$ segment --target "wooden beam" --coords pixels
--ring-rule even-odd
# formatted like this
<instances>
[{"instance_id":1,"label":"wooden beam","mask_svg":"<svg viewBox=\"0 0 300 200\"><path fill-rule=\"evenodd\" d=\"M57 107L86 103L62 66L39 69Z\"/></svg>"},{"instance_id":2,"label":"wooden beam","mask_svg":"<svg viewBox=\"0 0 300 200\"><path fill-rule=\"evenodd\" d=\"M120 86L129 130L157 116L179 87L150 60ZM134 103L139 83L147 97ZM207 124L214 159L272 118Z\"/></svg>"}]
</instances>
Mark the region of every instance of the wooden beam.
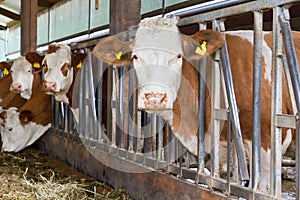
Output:
<instances>
[{"instance_id":1,"label":"wooden beam","mask_svg":"<svg viewBox=\"0 0 300 200\"><path fill-rule=\"evenodd\" d=\"M5 16L14 20L20 20L20 15L19 15L15 13L0 7L0 14L4 15Z\"/></svg>"},{"instance_id":2,"label":"wooden beam","mask_svg":"<svg viewBox=\"0 0 300 200\"><path fill-rule=\"evenodd\" d=\"M21 55L23 55L27 52L34 51L36 51L37 43L37 20L38 4L38 0L28 0L26 1L21 1Z\"/></svg>"}]
</instances>

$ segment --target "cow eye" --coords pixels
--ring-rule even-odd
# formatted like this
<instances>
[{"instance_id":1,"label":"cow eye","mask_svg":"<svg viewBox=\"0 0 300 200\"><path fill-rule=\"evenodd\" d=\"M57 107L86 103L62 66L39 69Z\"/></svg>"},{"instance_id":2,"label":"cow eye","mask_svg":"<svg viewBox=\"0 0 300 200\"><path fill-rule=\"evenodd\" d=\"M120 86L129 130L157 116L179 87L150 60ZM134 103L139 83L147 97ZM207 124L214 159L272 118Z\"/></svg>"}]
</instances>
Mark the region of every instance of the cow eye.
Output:
<instances>
[{"instance_id":1,"label":"cow eye","mask_svg":"<svg viewBox=\"0 0 300 200\"><path fill-rule=\"evenodd\" d=\"M183 55L179 54L177 56L178 59L182 58L182 56Z\"/></svg>"}]
</instances>

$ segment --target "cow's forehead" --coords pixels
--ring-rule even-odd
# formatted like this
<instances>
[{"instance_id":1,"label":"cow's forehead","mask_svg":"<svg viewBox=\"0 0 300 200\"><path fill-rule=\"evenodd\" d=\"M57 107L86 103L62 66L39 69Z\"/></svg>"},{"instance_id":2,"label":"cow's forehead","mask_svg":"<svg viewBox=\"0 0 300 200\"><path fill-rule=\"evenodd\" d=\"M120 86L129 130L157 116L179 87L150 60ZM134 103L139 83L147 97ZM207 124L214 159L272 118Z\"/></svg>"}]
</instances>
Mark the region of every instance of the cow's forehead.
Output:
<instances>
[{"instance_id":1,"label":"cow's forehead","mask_svg":"<svg viewBox=\"0 0 300 200\"><path fill-rule=\"evenodd\" d=\"M172 18L156 18L154 19L145 19L140 23L136 33L135 42L133 46L133 52L136 52L140 50L148 49L152 49L155 51L163 50L168 51L175 54L182 53L181 39L180 36L179 31L176 25L178 21Z\"/></svg>"},{"instance_id":2,"label":"cow's forehead","mask_svg":"<svg viewBox=\"0 0 300 200\"><path fill-rule=\"evenodd\" d=\"M48 65L49 68L56 67L60 68L64 63L71 63L71 53L70 48L66 45L60 45L59 48L57 48L55 52L48 53L45 55L44 62L46 61Z\"/></svg>"},{"instance_id":3,"label":"cow's forehead","mask_svg":"<svg viewBox=\"0 0 300 200\"><path fill-rule=\"evenodd\" d=\"M22 70L26 70L32 68L32 66L30 62L26 60L26 58L22 56L18 57L13 63L11 69L14 70L20 71Z\"/></svg>"}]
</instances>

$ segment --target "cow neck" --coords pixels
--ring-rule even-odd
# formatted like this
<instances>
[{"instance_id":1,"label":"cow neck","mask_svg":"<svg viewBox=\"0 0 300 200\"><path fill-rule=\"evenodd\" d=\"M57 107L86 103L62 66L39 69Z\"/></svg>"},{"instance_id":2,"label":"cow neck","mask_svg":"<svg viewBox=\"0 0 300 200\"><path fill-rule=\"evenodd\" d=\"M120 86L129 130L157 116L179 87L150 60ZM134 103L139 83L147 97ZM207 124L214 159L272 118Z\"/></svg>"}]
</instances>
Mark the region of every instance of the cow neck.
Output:
<instances>
[{"instance_id":1,"label":"cow neck","mask_svg":"<svg viewBox=\"0 0 300 200\"><path fill-rule=\"evenodd\" d=\"M177 97L173 105L173 120L171 124L172 131L179 139L192 153L197 154L197 148L194 148L190 143L197 143L198 118L198 87L199 89L198 82L198 72L191 64L184 60L183 59L182 76L180 86L179 91L178 89Z\"/></svg>"},{"instance_id":2,"label":"cow neck","mask_svg":"<svg viewBox=\"0 0 300 200\"><path fill-rule=\"evenodd\" d=\"M39 90L42 84L42 79L41 72L34 72L33 74L33 78L32 91L32 95L33 95L38 92L39 92Z\"/></svg>"},{"instance_id":3,"label":"cow neck","mask_svg":"<svg viewBox=\"0 0 300 200\"><path fill-rule=\"evenodd\" d=\"M76 65L75 67L73 62L72 64L73 76L73 80L71 85L66 95L68 99L69 103L69 106L72 107L72 99L74 84L76 78L78 73L81 68L78 68Z\"/></svg>"},{"instance_id":4,"label":"cow neck","mask_svg":"<svg viewBox=\"0 0 300 200\"><path fill-rule=\"evenodd\" d=\"M8 93L1 102L0 105L3 109L8 109L10 107L14 107L18 108L22 106L27 100L21 97L20 93L18 93L8 92Z\"/></svg>"},{"instance_id":5,"label":"cow neck","mask_svg":"<svg viewBox=\"0 0 300 200\"><path fill-rule=\"evenodd\" d=\"M7 76L2 78L0 81L1 88L0 93L0 97L1 99L5 97L6 95L7 94L8 94L10 90L9 89L12 82L12 78L11 75L7 75Z\"/></svg>"},{"instance_id":6,"label":"cow neck","mask_svg":"<svg viewBox=\"0 0 300 200\"><path fill-rule=\"evenodd\" d=\"M21 112L25 110L30 110L32 113L32 121L36 122L38 124L46 125L51 122L51 109L52 109L50 105L51 105L51 97L52 96L48 95L42 91L42 85L41 85L32 96L31 99L26 102L19 110L19 112ZM40 117L44 115L48 116L48 118L42 117Z\"/></svg>"}]
</instances>

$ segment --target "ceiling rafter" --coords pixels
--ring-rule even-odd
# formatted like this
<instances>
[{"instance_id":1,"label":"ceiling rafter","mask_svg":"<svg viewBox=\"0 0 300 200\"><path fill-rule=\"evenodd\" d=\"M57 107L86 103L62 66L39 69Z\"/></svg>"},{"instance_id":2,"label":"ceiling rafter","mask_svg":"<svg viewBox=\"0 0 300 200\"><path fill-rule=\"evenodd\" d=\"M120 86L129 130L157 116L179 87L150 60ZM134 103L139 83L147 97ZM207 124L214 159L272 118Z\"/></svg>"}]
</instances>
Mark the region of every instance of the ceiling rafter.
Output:
<instances>
[{"instance_id":1,"label":"ceiling rafter","mask_svg":"<svg viewBox=\"0 0 300 200\"><path fill-rule=\"evenodd\" d=\"M0 14L4 15L5 16L14 20L20 20L20 15L5 9L0 7Z\"/></svg>"}]
</instances>

